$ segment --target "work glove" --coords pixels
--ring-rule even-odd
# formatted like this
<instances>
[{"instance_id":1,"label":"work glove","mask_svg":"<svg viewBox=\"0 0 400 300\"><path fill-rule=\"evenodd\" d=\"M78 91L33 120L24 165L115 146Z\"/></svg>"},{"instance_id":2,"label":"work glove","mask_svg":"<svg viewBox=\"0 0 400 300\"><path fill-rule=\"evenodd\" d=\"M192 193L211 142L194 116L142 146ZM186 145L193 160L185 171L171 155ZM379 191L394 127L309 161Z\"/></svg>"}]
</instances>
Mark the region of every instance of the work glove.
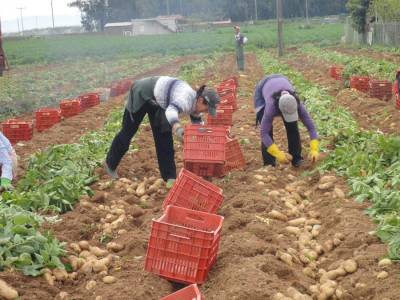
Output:
<instances>
[{"instance_id":1,"label":"work glove","mask_svg":"<svg viewBox=\"0 0 400 300\"><path fill-rule=\"evenodd\" d=\"M287 154L280 150L276 144L275 143L273 144L267 148L267 152L277 159L278 162L282 164L287 164L289 163L289 159Z\"/></svg>"},{"instance_id":2,"label":"work glove","mask_svg":"<svg viewBox=\"0 0 400 300\"><path fill-rule=\"evenodd\" d=\"M184 129L183 127L179 127L175 130L175 134L178 140L178 141L183 142L184 136Z\"/></svg>"},{"instance_id":3,"label":"work glove","mask_svg":"<svg viewBox=\"0 0 400 300\"><path fill-rule=\"evenodd\" d=\"M12 190L13 188L12 183L11 185L11 180L6 178L1 178L0 190L3 191Z\"/></svg>"},{"instance_id":4,"label":"work glove","mask_svg":"<svg viewBox=\"0 0 400 300\"><path fill-rule=\"evenodd\" d=\"M310 141L310 148L309 157L310 159L313 163L317 161L319 157L319 141L316 139L314 139Z\"/></svg>"}]
</instances>

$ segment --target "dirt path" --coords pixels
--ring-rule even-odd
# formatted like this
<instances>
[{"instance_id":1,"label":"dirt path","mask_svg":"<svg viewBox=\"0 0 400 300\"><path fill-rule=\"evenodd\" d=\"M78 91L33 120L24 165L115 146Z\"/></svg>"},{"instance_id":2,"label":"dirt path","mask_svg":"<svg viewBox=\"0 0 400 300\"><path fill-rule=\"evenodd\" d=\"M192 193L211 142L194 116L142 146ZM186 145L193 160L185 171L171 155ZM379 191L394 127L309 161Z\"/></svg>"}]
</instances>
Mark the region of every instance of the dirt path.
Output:
<instances>
[{"instance_id":1,"label":"dirt path","mask_svg":"<svg viewBox=\"0 0 400 300\"><path fill-rule=\"evenodd\" d=\"M378 267L377 261L386 254L386 248L374 235L368 234L376 228L364 213L365 208L339 192L346 191L345 183L337 177L334 185L324 189L318 188L321 178L303 176L302 172L311 168L308 164L299 170L291 168L262 168L258 133L254 127L251 94L256 83L263 76L263 72L254 55L247 55L247 71L239 80L239 110L234 117L233 134L240 140L247 164L245 170L233 172L222 179L213 182L224 189L225 200L218 213L225 217L218 259L211 271L208 281L200 287L207 300L259 300L272 299L277 292L286 293L287 288L292 287L305 294L310 294L309 287L317 283L321 272L335 269L346 259L356 259L359 268L353 273L344 273L336 279L344 295L341 299L397 299L400 292L397 277L400 270L399 266ZM19 290L22 300L60 299L59 294L63 290L76 300L156 300L182 287L143 271L151 220L161 215L161 204L167 192L162 189L146 199L126 190L123 180L110 185L107 177L103 175L101 180L93 186L98 195L88 201L84 198L75 210L62 216L62 221L52 227L58 238L68 243L84 239L104 249L106 244L99 242L106 237L124 245L107 273L117 278L116 282L109 285L102 283L103 275L79 271L76 278L63 282L57 281L54 286L49 286L43 278L28 278L18 273L2 272L0 276ZM139 151L125 156L120 169L120 175L138 183L146 177L153 180L159 176L149 127L145 125L137 138ZM225 56L206 77L216 81L235 74L235 65L232 56ZM110 212L111 206L118 206L125 210L126 219L108 234L102 225ZM272 210L280 211L290 220L305 217L307 224L300 222L296 234L287 232L288 222L275 219L268 214ZM304 236L309 237L311 229L320 232L308 240L314 246L323 245L316 257L307 256L311 263L304 262L304 250L310 251L311 245L304 246ZM282 123L278 121L275 126L277 143L286 149ZM181 147L176 144L178 168L182 166ZM376 274L384 270L388 271L389 278L377 280ZM97 284L90 289L88 285L92 280ZM292 258L292 263L285 258L289 252ZM306 266L310 268L308 275L303 273ZM303 134L305 145L307 135Z\"/></svg>"},{"instance_id":2,"label":"dirt path","mask_svg":"<svg viewBox=\"0 0 400 300\"><path fill-rule=\"evenodd\" d=\"M301 72L305 78L319 85L327 88L330 94L335 97L337 103L349 109L361 127L365 129L378 130L385 133L394 134L399 134L400 130L400 111L394 107L393 101L386 102L375 98L372 98L365 94L353 89L345 89L342 83L333 79L329 76L329 64L315 58L293 51L293 57L283 60L293 68Z\"/></svg>"}]
</instances>

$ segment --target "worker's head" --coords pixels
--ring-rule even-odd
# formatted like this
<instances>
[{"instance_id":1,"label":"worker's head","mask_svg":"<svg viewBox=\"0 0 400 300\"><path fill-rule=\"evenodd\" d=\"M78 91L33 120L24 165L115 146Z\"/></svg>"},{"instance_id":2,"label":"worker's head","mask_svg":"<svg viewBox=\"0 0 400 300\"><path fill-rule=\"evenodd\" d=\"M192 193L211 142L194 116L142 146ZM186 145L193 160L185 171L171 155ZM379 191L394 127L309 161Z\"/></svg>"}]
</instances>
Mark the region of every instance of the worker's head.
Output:
<instances>
[{"instance_id":1,"label":"worker's head","mask_svg":"<svg viewBox=\"0 0 400 300\"><path fill-rule=\"evenodd\" d=\"M240 27L238 26L234 26L234 29L236 33L239 33L240 31Z\"/></svg>"},{"instance_id":2,"label":"worker's head","mask_svg":"<svg viewBox=\"0 0 400 300\"><path fill-rule=\"evenodd\" d=\"M202 113L207 112L212 116L216 116L216 112L217 106L220 102L220 99L216 91L212 89L207 88L206 86L201 86L197 92L196 111L196 113Z\"/></svg>"},{"instance_id":3,"label":"worker's head","mask_svg":"<svg viewBox=\"0 0 400 300\"><path fill-rule=\"evenodd\" d=\"M292 122L298 121L299 118L298 113L298 103L295 97L288 92L287 91L283 91L279 99L279 109L285 121L289 123Z\"/></svg>"}]
</instances>

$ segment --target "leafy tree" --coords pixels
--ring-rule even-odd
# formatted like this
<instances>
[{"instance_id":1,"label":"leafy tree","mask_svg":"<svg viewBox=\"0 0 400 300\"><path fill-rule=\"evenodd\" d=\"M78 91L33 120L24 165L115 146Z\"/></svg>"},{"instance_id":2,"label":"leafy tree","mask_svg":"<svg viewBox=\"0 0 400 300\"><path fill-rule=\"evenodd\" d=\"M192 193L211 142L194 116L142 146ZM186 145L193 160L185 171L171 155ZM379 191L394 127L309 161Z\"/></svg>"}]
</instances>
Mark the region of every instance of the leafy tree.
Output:
<instances>
[{"instance_id":1,"label":"leafy tree","mask_svg":"<svg viewBox=\"0 0 400 300\"><path fill-rule=\"evenodd\" d=\"M358 32L362 34L365 34L367 30L368 11L371 0L349 0L346 6L349 12L352 19L353 25L353 26L357 31Z\"/></svg>"},{"instance_id":2,"label":"leafy tree","mask_svg":"<svg viewBox=\"0 0 400 300\"><path fill-rule=\"evenodd\" d=\"M104 31L104 27L107 21L107 13L108 13L106 4L106 0L77 0L69 4L70 7L77 7L82 13L81 22L86 31Z\"/></svg>"}]
</instances>

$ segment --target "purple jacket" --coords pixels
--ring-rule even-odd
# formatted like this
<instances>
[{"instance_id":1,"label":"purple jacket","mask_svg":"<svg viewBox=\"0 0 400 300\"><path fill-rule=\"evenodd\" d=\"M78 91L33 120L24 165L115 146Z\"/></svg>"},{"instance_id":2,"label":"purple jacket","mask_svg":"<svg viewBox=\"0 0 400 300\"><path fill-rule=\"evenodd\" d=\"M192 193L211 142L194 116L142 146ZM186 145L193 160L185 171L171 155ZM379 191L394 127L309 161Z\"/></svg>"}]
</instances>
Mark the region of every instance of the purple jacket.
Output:
<instances>
[{"instance_id":1,"label":"purple jacket","mask_svg":"<svg viewBox=\"0 0 400 300\"><path fill-rule=\"evenodd\" d=\"M263 143L267 148L273 144L273 141L269 134L271 130L274 118L281 115L280 110L279 112L278 102L272 97L274 93L281 91L295 92L295 90L293 86L287 78L283 76L280 76L269 79L264 85L262 89L262 94L265 101L265 108L263 117L261 123L261 138ZM313 121L311 117L305 107L303 103L300 103L298 110L299 118L308 130L311 139L317 139L318 137ZM256 107L256 111L260 111L263 107Z\"/></svg>"}]
</instances>

